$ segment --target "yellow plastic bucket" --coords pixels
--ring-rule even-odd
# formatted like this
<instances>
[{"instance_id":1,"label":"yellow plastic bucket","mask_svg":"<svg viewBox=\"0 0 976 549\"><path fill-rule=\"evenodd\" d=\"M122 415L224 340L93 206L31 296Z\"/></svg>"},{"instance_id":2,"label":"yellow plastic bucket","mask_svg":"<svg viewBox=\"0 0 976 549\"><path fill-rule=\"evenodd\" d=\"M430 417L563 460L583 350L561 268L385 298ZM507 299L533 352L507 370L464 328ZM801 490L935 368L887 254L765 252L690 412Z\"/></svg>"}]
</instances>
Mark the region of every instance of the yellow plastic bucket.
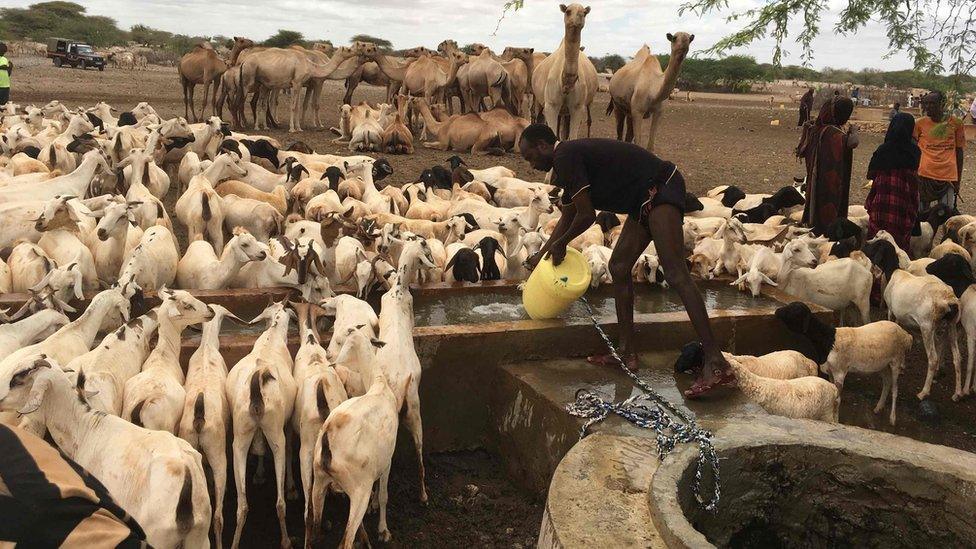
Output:
<instances>
[{"instance_id":1,"label":"yellow plastic bucket","mask_svg":"<svg viewBox=\"0 0 976 549\"><path fill-rule=\"evenodd\" d=\"M575 249L567 248L565 259L560 265L554 266L549 258L541 260L524 285L523 290L523 305L530 318L537 320L552 319L564 312L572 303L584 294L590 284L591 276L589 267L583 255Z\"/></svg>"}]
</instances>

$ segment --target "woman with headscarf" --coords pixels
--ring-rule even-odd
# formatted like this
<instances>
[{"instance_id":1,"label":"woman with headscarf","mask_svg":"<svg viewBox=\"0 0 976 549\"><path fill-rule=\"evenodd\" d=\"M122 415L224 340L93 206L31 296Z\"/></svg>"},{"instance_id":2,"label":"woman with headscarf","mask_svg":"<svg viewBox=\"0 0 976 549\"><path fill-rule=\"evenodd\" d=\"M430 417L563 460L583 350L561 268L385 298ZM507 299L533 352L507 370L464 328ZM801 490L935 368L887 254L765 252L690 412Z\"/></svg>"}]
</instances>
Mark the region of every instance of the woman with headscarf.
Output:
<instances>
[{"instance_id":1,"label":"woman with headscarf","mask_svg":"<svg viewBox=\"0 0 976 549\"><path fill-rule=\"evenodd\" d=\"M865 204L869 215L868 238L872 237L880 230L885 230L893 236L897 245L904 250L908 250L912 229L916 221L919 197L917 173L921 156L921 150L913 141L915 121L911 114L899 113L892 118L883 143L874 153L869 164L867 175L873 182Z\"/></svg>"},{"instance_id":2,"label":"woman with headscarf","mask_svg":"<svg viewBox=\"0 0 976 549\"><path fill-rule=\"evenodd\" d=\"M809 121L814 99L814 88L810 87L804 94L799 101L799 117L797 126L801 127Z\"/></svg>"},{"instance_id":3,"label":"woman with headscarf","mask_svg":"<svg viewBox=\"0 0 976 549\"><path fill-rule=\"evenodd\" d=\"M855 106L849 98L835 98L822 105L817 120L805 125L801 139L796 151L796 156L804 158L806 166L806 203L803 215L803 222L814 229L815 233L822 234L832 222L840 218L846 218L848 213L849 197L853 150L859 143L856 127L847 124Z\"/></svg>"}]
</instances>

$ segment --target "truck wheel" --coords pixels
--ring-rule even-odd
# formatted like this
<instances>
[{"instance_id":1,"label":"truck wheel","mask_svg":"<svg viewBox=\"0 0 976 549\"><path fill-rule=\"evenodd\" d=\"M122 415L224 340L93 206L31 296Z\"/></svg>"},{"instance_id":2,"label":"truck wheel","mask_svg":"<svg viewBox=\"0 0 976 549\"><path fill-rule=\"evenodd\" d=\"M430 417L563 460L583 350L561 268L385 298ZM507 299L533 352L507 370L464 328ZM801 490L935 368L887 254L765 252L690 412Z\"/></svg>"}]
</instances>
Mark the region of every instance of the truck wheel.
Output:
<instances>
[{"instance_id":1,"label":"truck wheel","mask_svg":"<svg viewBox=\"0 0 976 549\"><path fill-rule=\"evenodd\" d=\"M86 68L86 63L83 59L79 61L78 66L81 70L85 70Z\"/></svg>"},{"instance_id":2,"label":"truck wheel","mask_svg":"<svg viewBox=\"0 0 976 549\"><path fill-rule=\"evenodd\" d=\"M55 57L53 60L54 66L60 68L62 65L62 59L59 57Z\"/></svg>"},{"instance_id":3,"label":"truck wheel","mask_svg":"<svg viewBox=\"0 0 976 549\"><path fill-rule=\"evenodd\" d=\"M100 72L104 71L104 65L100 66L99 65L98 69Z\"/></svg>"}]
</instances>

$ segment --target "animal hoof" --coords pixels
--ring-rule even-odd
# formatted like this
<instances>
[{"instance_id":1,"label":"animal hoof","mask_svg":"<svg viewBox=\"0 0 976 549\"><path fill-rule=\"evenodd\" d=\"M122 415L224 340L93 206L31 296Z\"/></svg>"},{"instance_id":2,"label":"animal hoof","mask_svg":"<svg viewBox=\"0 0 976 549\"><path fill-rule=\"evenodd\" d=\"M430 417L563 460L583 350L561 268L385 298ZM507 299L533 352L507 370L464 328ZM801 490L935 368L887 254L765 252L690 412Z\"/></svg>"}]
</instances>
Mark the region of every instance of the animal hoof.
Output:
<instances>
[{"instance_id":1,"label":"animal hoof","mask_svg":"<svg viewBox=\"0 0 976 549\"><path fill-rule=\"evenodd\" d=\"M917 395L917 399L921 401L923 401L928 395L928 393L923 391L924 392L919 392Z\"/></svg>"},{"instance_id":2,"label":"animal hoof","mask_svg":"<svg viewBox=\"0 0 976 549\"><path fill-rule=\"evenodd\" d=\"M961 392L960 392L953 394L954 395L950 398L955 402L961 399L963 395Z\"/></svg>"},{"instance_id":3,"label":"animal hoof","mask_svg":"<svg viewBox=\"0 0 976 549\"><path fill-rule=\"evenodd\" d=\"M384 542L388 542L391 541L392 537L391 533L387 530L379 532L378 536L380 541Z\"/></svg>"}]
</instances>

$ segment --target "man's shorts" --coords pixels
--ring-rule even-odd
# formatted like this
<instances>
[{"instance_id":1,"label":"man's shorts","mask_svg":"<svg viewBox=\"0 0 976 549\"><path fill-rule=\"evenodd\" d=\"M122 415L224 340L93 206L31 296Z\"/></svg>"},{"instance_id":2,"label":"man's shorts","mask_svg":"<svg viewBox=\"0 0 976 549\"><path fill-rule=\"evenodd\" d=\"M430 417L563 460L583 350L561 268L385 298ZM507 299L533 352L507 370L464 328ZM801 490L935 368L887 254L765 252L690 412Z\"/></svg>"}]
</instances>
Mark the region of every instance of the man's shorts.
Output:
<instances>
[{"instance_id":1,"label":"man's shorts","mask_svg":"<svg viewBox=\"0 0 976 549\"><path fill-rule=\"evenodd\" d=\"M660 205L667 204L675 206L683 215L685 210L686 194L686 188L684 178L674 164L668 162L664 164L656 180L661 182L649 189L647 199L641 206L637 221L646 226L652 209Z\"/></svg>"}]
</instances>

